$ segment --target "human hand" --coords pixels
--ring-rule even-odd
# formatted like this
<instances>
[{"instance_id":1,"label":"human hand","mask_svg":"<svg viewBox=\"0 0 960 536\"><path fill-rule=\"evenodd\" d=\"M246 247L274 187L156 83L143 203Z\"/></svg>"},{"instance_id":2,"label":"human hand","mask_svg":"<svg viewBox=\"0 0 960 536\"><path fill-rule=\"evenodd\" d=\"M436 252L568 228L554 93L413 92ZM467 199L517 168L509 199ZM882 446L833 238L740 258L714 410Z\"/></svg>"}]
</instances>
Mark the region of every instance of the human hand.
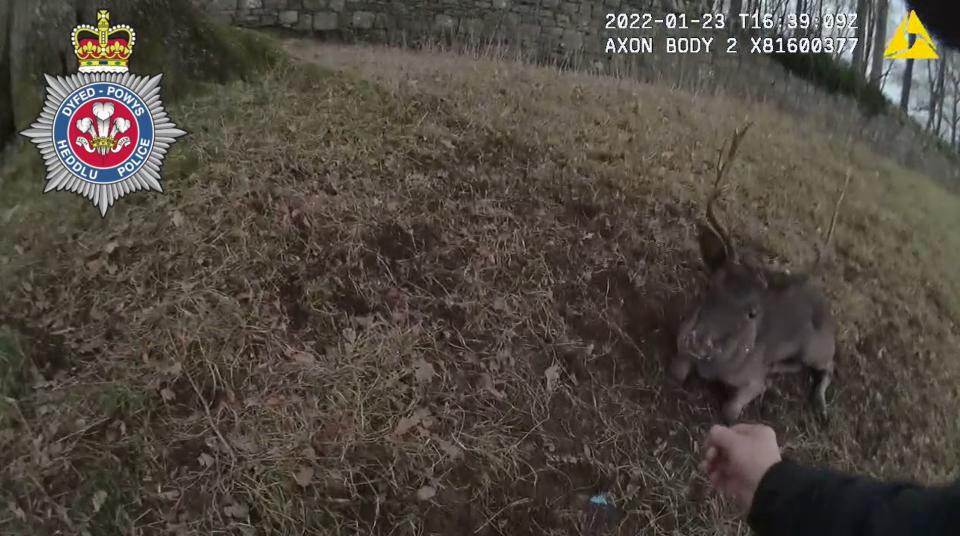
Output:
<instances>
[{"instance_id":1,"label":"human hand","mask_svg":"<svg viewBox=\"0 0 960 536\"><path fill-rule=\"evenodd\" d=\"M706 453L701 468L721 494L735 503L742 512L748 512L752 504L755 492L763 476L770 467L781 460L780 452L773 429L764 425L738 424L732 427L715 425L710 429L705 442Z\"/></svg>"}]
</instances>

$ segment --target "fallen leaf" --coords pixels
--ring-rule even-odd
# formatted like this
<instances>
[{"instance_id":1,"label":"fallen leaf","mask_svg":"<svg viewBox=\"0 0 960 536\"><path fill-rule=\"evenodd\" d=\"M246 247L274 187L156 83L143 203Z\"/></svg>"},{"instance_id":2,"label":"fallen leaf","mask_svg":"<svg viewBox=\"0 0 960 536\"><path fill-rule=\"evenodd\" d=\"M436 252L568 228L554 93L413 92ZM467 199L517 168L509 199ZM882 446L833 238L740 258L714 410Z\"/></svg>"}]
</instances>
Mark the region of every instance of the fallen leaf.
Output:
<instances>
[{"instance_id":1,"label":"fallen leaf","mask_svg":"<svg viewBox=\"0 0 960 536\"><path fill-rule=\"evenodd\" d=\"M556 389L560 376L560 368L557 362L546 369L545 373L546 383L546 388L548 393L552 393Z\"/></svg>"},{"instance_id":2,"label":"fallen leaf","mask_svg":"<svg viewBox=\"0 0 960 536\"><path fill-rule=\"evenodd\" d=\"M410 431L411 429L425 421L432 421L430 414L430 410L426 408L420 407L415 410L411 416L407 417L402 417L399 421L394 431L394 435L398 438Z\"/></svg>"},{"instance_id":3,"label":"fallen leaf","mask_svg":"<svg viewBox=\"0 0 960 536\"><path fill-rule=\"evenodd\" d=\"M345 337L347 341L351 342L355 342L357 335L355 330L347 326L342 332L343 336Z\"/></svg>"},{"instance_id":4,"label":"fallen leaf","mask_svg":"<svg viewBox=\"0 0 960 536\"><path fill-rule=\"evenodd\" d=\"M179 227L183 224L184 220L183 214L179 211L174 211L172 215L172 222L175 227Z\"/></svg>"},{"instance_id":5,"label":"fallen leaf","mask_svg":"<svg viewBox=\"0 0 960 536\"><path fill-rule=\"evenodd\" d=\"M165 388L161 389L160 393L163 401L168 402L174 400L176 395L171 389L165 387Z\"/></svg>"},{"instance_id":6,"label":"fallen leaf","mask_svg":"<svg viewBox=\"0 0 960 536\"><path fill-rule=\"evenodd\" d=\"M432 379L435 373L433 365L422 358L419 358L413 362L414 375L418 383L427 383Z\"/></svg>"},{"instance_id":7,"label":"fallen leaf","mask_svg":"<svg viewBox=\"0 0 960 536\"><path fill-rule=\"evenodd\" d=\"M259 447L254 435L237 435L231 436L230 443L243 452L255 452Z\"/></svg>"},{"instance_id":8,"label":"fallen leaf","mask_svg":"<svg viewBox=\"0 0 960 536\"><path fill-rule=\"evenodd\" d=\"M198 458L198 461L202 467L211 467L215 464L215 459L210 454L206 453L202 453Z\"/></svg>"},{"instance_id":9,"label":"fallen leaf","mask_svg":"<svg viewBox=\"0 0 960 536\"><path fill-rule=\"evenodd\" d=\"M109 255L111 253L120 245L117 241L109 241L104 247L104 252Z\"/></svg>"},{"instance_id":10,"label":"fallen leaf","mask_svg":"<svg viewBox=\"0 0 960 536\"><path fill-rule=\"evenodd\" d=\"M435 424L436 420L433 416L428 416L421 418L420 424L423 428L428 429Z\"/></svg>"},{"instance_id":11,"label":"fallen leaf","mask_svg":"<svg viewBox=\"0 0 960 536\"><path fill-rule=\"evenodd\" d=\"M98 490L93 494L92 500L93 512L96 513L100 511L104 504L106 500L108 495L106 491L102 490Z\"/></svg>"},{"instance_id":12,"label":"fallen leaf","mask_svg":"<svg viewBox=\"0 0 960 536\"><path fill-rule=\"evenodd\" d=\"M309 466L301 466L294 475L294 478L298 485L302 487L307 487L312 483L314 475L314 469Z\"/></svg>"},{"instance_id":13,"label":"fallen leaf","mask_svg":"<svg viewBox=\"0 0 960 536\"><path fill-rule=\"evenodd\" d=\"M489 374L485 373L481 375L481 384L484 389L489 392L498 399L503 400L506 398L506 393L497 389L494 384L493 379Z\"/></svg>"},{"instance_id":14,"label":"fallen leaf","mask_svg":"<svg viewBox=\"0 0 960 536\"><path fill-rule=\"evenodd\" d=\"M16 503L12 501L7 501L7 507L10 511L19 521L24 522L26 521L26 514Z\"/></svg>"},{"instance_id":15,"label":"fallen leaf","mask_svg":"<svg viewBox=\"0 0 960 536\"><path fill-rule=\"evenodd\" d=\"M402 417L399 421L394 431L394 435L399 438L405 434L411 429L419 423L419 419L407 417Z\"/></svg>"},{"instance_id":16,"label":"fallen leaf","mask_svg":"<svg viewBox=\"0 0 960 536\"><path fill-rule=\"evenodd\" d=\"M249 513L249 509L245 504L241 503L234 503L236 504L231 504L224 507L223 511L225 515L238 519L246 519Z\"/></svg>"},{"instance_id":17,"label":"fallen leaf","mask_svg":"<svg viewBox=\"0 0 960 536\"><path fill-rule=\"evenodd\" d=\"M416 496L418 500L423 501L427 501L431 499L436 496L436 489L431 486L423 486L416 492Z\"/></svg>"},{"instance_id":18,"label":"fallen leaf","mask_svg":"<svg viewBox=\"0 0 960 536\"><path fill-rule=\"evenodd\" d=\"M448 441L442 438L436 437L436 440L439 446L441 451L443 452L453 460L457 460L463 456L463 451L459 447Z\"/></svg>"},{"instance_id":19,"label":"fallen leaf","mask_svg":"<svg viewBox=\"0 0 960 536\"><path fill-rule=\"evenodd\" d=\"M307 352L298 351L293 353L291 357L295 361L302 364L312 364L317 363L313 355Z\"/></svg>"}]
</instances>

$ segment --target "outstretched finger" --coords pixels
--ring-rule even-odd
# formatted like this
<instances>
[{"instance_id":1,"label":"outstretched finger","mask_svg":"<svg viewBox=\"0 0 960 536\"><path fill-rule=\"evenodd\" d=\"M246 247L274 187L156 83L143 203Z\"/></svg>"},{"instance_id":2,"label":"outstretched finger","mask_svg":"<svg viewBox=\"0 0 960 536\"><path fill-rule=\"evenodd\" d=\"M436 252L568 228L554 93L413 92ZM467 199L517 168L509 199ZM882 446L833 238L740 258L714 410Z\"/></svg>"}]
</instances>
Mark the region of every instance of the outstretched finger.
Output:
<instances>
[{"instance_id":1,"label":"outstretched finger","mask_svg":"<svg viewBox=\"0 0 960 536\"><path fill-rule=\"evenodd\" d=\"M720 466L722 460L722 456L716 447L709 447L705 456L700 465L701 469L704 473L710 473Z\"/></svg>"},{"instance_id":2,"label":"outstretched finger","mask_svg":"<svg viewBox=\"0 0 960 536\"><path fill-rule=\"evenodd\" d=\"M732 480L728 474L721 468L717 468L707 473L707 477L713 486L715 488L722 493L727 494L730 489Z\"/></svg>"},{"instance_id":3,"label":"outstretched finger","mask_svg":"<svg viewBox=\"0 0 960 536\"><path fill-rule=\"evenodd\" d=\"M742 435L754 435L761 430L768 428L766 425L758 424L743 423L739 423L732 426L731 429L732 431Z\"/></svg>"},{"instance_id":4,"label":"outstretched finger","mask_svg":"<svg viewBox=\"0 0 960 536\"><path fill-rule=\"evenodd\" d=\"M712 448L720 453L733 447L740 439L740 435L732 429L721 425L713 425L709 431L705 443L708 451Z\"/></svg>"}]
</instances>

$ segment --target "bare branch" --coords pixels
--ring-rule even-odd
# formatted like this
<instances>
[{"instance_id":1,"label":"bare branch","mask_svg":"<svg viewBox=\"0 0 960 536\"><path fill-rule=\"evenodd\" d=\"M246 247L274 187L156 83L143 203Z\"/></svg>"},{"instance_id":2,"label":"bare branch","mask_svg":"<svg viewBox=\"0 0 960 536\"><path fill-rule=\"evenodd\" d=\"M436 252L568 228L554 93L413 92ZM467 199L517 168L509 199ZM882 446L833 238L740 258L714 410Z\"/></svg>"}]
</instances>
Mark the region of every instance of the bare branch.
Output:
<instances>
[{"instance_id":1,"label":"bare branch","mask_svg":"<svg viewBox=\"0 0 960 536\"><path fill-rule=\"evenodd\" d=\"M830 245L839 213L840 208L849 184L851 180L851 172L848 166L845 179L836 202L827 233L826 238L821 246L817 248L814 260L807 274L812 274L818 269L824 253Z\"/></svg>"}]
</instances>

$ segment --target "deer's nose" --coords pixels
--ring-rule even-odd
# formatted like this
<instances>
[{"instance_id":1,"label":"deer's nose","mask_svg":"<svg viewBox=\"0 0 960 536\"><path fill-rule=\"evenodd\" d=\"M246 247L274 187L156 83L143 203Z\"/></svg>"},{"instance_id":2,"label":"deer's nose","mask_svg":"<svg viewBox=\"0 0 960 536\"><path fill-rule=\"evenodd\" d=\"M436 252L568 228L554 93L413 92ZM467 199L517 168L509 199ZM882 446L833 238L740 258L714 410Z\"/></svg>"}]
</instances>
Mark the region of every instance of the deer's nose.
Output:
<instances>
[{"instance_id":1,"label":"deer's nose","mask_svg":"<svg viewBox=\"0 0 960 536\"><path fill-rule=\"evenodd\" d=\"M693 342L700 348L705 348L711 346L710 341L710 337L706 334L702 332L694 331L691 334Z\"/></svg>"},{"instance_id":2,"label":"deer's nose","mask_svg":"<svg viewBox=\"0 0 960 536\"><path fill-rule=\"evenodd\" d=\"M692 329L689 334L689 342L692 347L695 348L698 354L702 355L712 350L714 345L711 337L706 333L700 332L695 329Z\"/></svg>"}]
</instances>

